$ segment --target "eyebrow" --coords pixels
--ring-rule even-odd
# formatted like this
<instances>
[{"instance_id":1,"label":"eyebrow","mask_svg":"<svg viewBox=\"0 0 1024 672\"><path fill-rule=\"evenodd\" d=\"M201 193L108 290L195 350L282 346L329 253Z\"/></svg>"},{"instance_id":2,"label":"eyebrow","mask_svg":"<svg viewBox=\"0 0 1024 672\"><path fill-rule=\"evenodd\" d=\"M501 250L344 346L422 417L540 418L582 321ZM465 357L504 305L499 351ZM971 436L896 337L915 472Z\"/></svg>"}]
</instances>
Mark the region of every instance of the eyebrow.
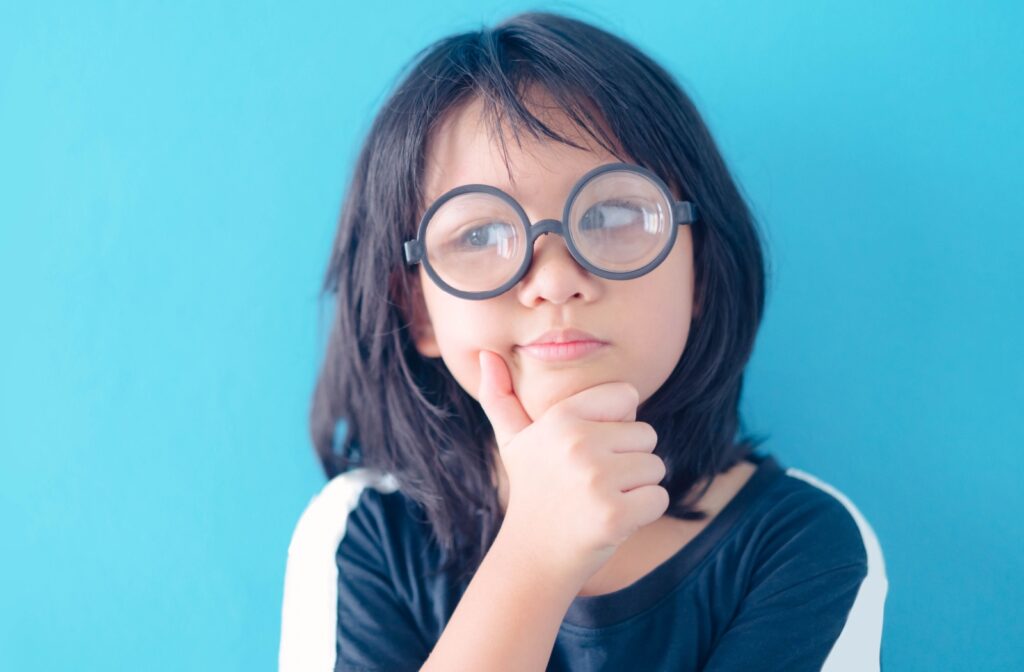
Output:
<instances>
[{"instance_id":1,"label":"eyebrow","mask_svg":"<svg viewBox=\"0 0 1024 672\"><path fill-rule=\"evenodd\" d=\"M495 184L477 181L465 182L455 185L435 194L427 194L425 197L424 209L450 190L460 186L464 186L470 184L486 184L500 189L510 195L518 201L520 197L516 192L517 191L516 182L512 176L507 183L503 183Z\"/></svg>"}]
</instances>

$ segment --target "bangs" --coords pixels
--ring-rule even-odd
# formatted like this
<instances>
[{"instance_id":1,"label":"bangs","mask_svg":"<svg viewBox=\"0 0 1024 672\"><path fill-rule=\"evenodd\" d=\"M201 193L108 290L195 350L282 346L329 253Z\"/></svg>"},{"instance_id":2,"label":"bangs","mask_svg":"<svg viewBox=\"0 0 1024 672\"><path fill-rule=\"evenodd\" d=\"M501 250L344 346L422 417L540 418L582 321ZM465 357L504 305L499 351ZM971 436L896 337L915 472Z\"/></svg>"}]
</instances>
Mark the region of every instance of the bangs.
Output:
<instances>
[{"instance_id":1,"label":"bangs","mask_svg":"<svg viewBox=\"0 0 1024 672\"><path fill-rule=\"evenodd\" d=\"M442 123L454 109L478 97L482 104L482 120L487 126L490 140L497 142L510 183L514 183L508 153L509 131L518 148L523 146L522 134L527 132L532 140L548 139L584 151L592 151L589 140L622 162L630 162L629 153L612 129L623 126L623 120L611 120L608 102L588 93L592 91L608 91L613 83L579 52L567 50L563 43L555 41L540 45L535 44L537 35L523 36L512 26L499 26L471 36L450 51L440 81L456 85L445 93L450 103L434 120L434 127ZM554 130L544 119L553 115L564 117L578 133L578 138L569 137Z\"/></svg>"},{"instance_id":2,"label":"bangs","mask_svg":"<svg viewBox=\"0 0 1024 672\"><path fill-rule=\"evenodd\" d=\"M518 148L522 147L521 133L526 132L534 140L548 139L584 151L592 151L592 147L579 143L577 139L559 133L541 118L552 114L563 115L582 138L588 138L621 161L628 162L628 158L620 148L618 139L610 134L607 123L595 109L595 103L580 90L573 88L565 80L550 76L542 77L543 73L525 73L512 88L477 92L483 98L484 116L491 138L497 140L510 182L514 183L508 159L507 134L509 129ZM551 110L538 116L533 110Z\"/></svg>"}]
</instances>

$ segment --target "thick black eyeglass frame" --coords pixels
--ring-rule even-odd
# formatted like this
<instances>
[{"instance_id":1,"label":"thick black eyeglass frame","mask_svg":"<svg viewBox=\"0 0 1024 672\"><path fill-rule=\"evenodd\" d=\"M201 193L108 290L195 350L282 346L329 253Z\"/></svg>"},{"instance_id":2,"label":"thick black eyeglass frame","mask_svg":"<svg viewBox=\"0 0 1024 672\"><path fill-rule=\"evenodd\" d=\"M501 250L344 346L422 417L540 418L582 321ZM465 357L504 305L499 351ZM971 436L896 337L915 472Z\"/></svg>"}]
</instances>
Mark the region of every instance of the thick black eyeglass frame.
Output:
<instances>
[{"instance_id":1,"label":"thick black eyeglass frame","mask_svg":"<svg viewBox=\"0 0 1024 672\"><path fill-rule=\"evenodd\" d=\"M697 206L690 201L676 201L664 181L657 175L644 167L625 163L609 163L594 168L581 177L571 191L565 204L561 220L545 219L531 224L523 208L513 197L495 186L479 184L472 184L455 187L437 198L426 211L420 221L416 238L403 243L406 265L412 265L422 262L428 275L443 290L458 297L471 300L484 300L501 295L519 282L532 264L534 243L542 234L555 233L561 235L574 259L591 273L607 279L626 280L646 274L659 265L670 252L676 239L679 225L691 224L697 221ZM590 263L576 246L570 233L569 216L577 196L592 179L611 171L625 171L637 173L654 183L662 193L666 203L671 205L672 226L669 238L665 246L655 258L639 269L623 272L606 271ZM510 279L494 290L475 292L460 290L447 284L432 267L425 252L425 231L435 212L450 199L466 193L483 193L497 196L509 204L519 216L527 235L526 252L520 267Z\"/></svg>"}]
</instances>

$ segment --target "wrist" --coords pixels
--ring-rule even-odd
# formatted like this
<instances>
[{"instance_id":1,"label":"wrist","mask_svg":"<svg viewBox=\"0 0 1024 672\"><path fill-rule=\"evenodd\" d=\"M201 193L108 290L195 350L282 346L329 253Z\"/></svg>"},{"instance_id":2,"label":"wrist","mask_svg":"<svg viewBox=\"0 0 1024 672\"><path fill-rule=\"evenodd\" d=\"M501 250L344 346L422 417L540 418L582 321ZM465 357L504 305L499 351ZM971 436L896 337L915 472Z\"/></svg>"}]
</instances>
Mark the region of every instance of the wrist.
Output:
<instances>
[{"instance_id":1,"label":"wrist","mask_svg":"<svg viewBox=\"0 0 1024 672\"><path fill-rule=\"evenodd\" d=\"M494 556L492 564L499 564L507 571L519 577L529 577L532 584L543 587L550 592L553 599L560 596L566 599L566 606L579 593L590 574L581 557L561 557L551 550L533 543L530 536L519 533L517 524L507 516L495 539L488 556Z\"/></svg>"}]
</instances>

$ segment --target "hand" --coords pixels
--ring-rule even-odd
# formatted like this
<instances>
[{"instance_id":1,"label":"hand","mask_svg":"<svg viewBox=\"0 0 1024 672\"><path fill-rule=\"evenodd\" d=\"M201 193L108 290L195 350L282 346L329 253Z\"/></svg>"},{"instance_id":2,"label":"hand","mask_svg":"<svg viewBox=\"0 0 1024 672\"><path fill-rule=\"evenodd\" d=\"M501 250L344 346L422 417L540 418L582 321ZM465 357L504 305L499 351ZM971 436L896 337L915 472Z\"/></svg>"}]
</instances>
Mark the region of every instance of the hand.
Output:
<instances>
[{"instance_id":1,"label":"hand","mask_svg":"<svg viewBox=\"0 0 1024 672\"><path fill-rule=\"evenodd\" d=\"M660 518L669 506L668 490L658 485L667 472L663 460L653 453L658 437L651 424L636 421L639 392L627 382L604 383L587 388L550 406L536 422L530 419L513 390L508 367L500 355L486 350L480 352L481 379L477 397L493 428L499 453L509 481L509 502L500 534L514 537L516 542L534 550L536 562L553 563L558 571L566 572L582 584L612 556L616 548L638 529Z\"/></svg>"}]
</instances>

